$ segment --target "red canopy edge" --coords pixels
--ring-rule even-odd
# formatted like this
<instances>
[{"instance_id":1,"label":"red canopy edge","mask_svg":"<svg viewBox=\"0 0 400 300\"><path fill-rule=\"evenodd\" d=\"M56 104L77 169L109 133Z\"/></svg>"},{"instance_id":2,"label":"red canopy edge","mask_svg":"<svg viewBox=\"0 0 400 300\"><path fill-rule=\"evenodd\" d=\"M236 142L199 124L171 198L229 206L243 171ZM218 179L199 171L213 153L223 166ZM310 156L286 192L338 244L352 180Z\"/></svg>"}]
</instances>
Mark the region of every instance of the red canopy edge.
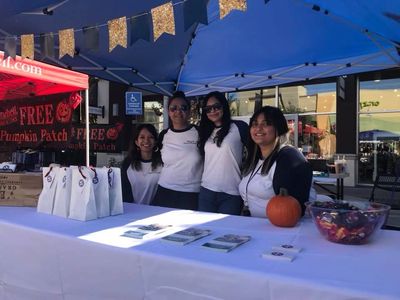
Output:
<instances>
[{"instance_id":1,"label":"red canopy edge","mask_svg":"<svg viewBox=\"0 0 400 300\"><path fill-rule=\"evenodd\" d=\"M44 95L58 93L71 92L88 88L88 75L65 69L18 56L14 60L10 57L4 58L4 52L0 51L0 80L3 91L0 91L0 99L12 99L24 97Z\"/></svg>"}]
</instances>

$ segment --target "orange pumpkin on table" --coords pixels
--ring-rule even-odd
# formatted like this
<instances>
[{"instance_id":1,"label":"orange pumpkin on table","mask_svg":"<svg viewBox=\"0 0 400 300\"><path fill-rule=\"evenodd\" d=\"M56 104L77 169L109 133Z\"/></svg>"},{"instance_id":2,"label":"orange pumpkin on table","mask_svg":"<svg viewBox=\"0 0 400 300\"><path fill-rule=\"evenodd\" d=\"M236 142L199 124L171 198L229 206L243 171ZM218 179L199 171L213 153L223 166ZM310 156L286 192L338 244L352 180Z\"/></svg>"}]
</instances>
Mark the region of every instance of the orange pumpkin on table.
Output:
<instances>
[{"instance_id":1,"label":"orange pumpkin on table","mask_svg":"<svg viewBox=\"0 0 400 300\"><path fill-rule=\"evenodd\" d=\"M298 201L293 197L288 194L287 189L281 188L279 194L271 198L268 203L266 209L266 214L271 223L277 226L282 227L294 227L300 219L301 215L301 207Z\"/></svg>"}]
</instances>

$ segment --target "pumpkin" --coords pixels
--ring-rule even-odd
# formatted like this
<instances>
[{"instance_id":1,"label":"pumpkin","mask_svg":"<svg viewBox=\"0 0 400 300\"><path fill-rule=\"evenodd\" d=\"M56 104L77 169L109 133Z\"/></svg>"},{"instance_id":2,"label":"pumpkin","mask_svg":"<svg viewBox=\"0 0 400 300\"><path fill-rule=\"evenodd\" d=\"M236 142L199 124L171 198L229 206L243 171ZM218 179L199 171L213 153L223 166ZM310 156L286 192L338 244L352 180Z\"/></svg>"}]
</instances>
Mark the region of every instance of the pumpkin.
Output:
<instances>
[{"instance_id":1,"label":"pumpkin","mask_svg":"<svg viewBox=\"0 0 400 300\"><path fill-rule=\"evenodd\" d=\"M71 119L72 113L72 109L68 103L64 101L58 104L56 110L56 118L58 122L63 123L68 123Z\"/></svg>"},{"instance_id":2,"label":"pumpkin","mask_svg":"<svg viewBox=\"0 0 400 300\"><path fill-rule=\"evenodd\" d=\"M116 140L118 137L118 130L115 128L109 128L106 133L107 138L111 140Z\"/></svg>"},{"instance_id":3,"label":"pumpkin","mask_svg":"<svg viewBox=\"0 0 400 300\"><path fill-rule=\"evenodd\" d=\"M282 188L281 187L279 195L273 196L269 201L266 208L266 214L271 223L276 226L283 227L294 227L300 219L301 215L301 207L298 201L293 197L289 195L286 189Z\"/></svg>"}]
</instances>

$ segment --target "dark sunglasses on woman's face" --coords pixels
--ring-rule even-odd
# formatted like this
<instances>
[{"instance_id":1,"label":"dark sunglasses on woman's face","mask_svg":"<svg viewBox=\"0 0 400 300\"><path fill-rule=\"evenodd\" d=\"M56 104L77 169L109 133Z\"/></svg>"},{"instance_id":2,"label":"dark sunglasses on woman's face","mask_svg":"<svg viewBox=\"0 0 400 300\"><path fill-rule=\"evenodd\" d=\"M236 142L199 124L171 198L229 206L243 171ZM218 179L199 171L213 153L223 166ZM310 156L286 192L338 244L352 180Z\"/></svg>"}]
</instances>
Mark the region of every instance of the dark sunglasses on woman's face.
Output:
<instances>
[{"instance_id":1,"label":"dark sunglasses on woman's face","mask_svg":"<svg viewBox=\"0 0 400 300\"><path fill-rule=\"evenodd\" d=\"M179 105L181 106L176 105L172 105L170 106L169 107L169 111L171 112L175 112L179 110L179 111L183 112L187 112L188 110L188 106L186 105Z\"/></svg>"},{"instance_id":2,"label":"dark sunglasses on woman's face","mask_svg":"<svg viewBox=\"0 0 400 300\"><path fill-rule=\"evenodd\" d=\"M207 114L213 111L214 109L214 111L218 111L222 109L222 105L219 103L215 103L215 104L207 106L206 106L203 108L204 110Z\"/></svg>"}]
</instances>

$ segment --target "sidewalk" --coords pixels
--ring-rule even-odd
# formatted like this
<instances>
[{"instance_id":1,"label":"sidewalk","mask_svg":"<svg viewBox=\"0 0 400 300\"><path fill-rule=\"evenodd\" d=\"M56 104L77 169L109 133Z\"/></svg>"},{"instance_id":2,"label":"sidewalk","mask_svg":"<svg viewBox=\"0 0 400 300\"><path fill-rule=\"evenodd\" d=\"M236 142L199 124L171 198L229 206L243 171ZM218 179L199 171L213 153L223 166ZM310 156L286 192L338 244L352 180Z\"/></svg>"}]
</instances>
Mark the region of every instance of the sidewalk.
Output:
<instances>
[{"instance_id":1,"label":"sidewalk","mask_svg":"<svg viewBox=\"0 0 400 300\"><path fill-rule=\"evenodd\" d=\"M348 187L344 186L344 200L369 200L371 193L372 189L372 185L370 186L364 186ZM315 188L318 194L326 194L324 195L330 194L326 191L325 191L316 185L314 185ZM336 187L333 183L332 185L327 184L323 186L325 186L334 192L336 192ZM380 193L378 192L375 194L377 195Z\"/></svg>"}]
</instances>

